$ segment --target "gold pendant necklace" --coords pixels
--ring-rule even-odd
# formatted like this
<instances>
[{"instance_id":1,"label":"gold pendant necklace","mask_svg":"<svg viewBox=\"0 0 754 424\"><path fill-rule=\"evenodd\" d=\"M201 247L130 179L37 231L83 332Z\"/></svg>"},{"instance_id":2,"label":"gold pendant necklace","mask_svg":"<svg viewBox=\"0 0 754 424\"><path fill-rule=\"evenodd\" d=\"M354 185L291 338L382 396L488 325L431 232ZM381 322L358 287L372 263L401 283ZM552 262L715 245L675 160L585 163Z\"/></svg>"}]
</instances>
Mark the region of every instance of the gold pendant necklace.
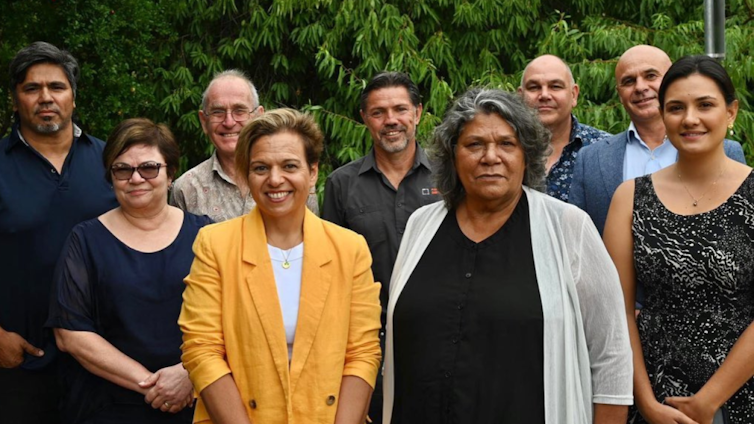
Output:
<instances>
[{"instance_id":1,"label":"gold pendant necklace","mask_svg":"<svg viewBox=\"0 0 754 424\"><path fill-rule=\"evenodd\" d=\"M289 269L291 265L288 259L293 249L293 248L286 250L280 249L284 260L282 263L282 268L287 269Z\"/></svg>"},{"instance_id":2,"label":"gold pendant necklace","mask_svg":"<svg viewBox=\"0 0 754 424\"><path fill-rule=\"evenodd\" d=\"M708 188L699 198L695 198L691 193L688 188L682 180L680 172L677 174L679 181L683 186L686 191L693 201L692 206L697 208L699 200L702 200L707 193L715 186L723 174L725 169L724 166L721 166L721 170L719 174L712 184Z\"/></svg>"}]
</instances>

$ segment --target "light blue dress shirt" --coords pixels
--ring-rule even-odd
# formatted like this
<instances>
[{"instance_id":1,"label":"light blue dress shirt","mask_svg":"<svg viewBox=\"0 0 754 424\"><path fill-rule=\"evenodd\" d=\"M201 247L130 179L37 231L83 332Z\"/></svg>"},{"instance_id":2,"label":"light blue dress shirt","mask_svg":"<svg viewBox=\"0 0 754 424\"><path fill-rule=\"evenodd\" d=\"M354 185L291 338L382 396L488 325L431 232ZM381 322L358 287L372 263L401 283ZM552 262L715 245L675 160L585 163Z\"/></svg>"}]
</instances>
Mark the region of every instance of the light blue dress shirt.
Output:
<instances>
[{"instance_id":1,"label":"light blue dress shirt","mask_svg":"<svg viewBox=\"0 0 754 424\"><path fill-rule=\"evenodd\" d=\"M676 162L678 153L676 149L666 137L661 145L652 150L647 145L641 138L635 126L632 121L627 132L628 141L626 147L626 151L623 166L623 181L646 175L660 170Z\"/></svg>"}]
</instances>

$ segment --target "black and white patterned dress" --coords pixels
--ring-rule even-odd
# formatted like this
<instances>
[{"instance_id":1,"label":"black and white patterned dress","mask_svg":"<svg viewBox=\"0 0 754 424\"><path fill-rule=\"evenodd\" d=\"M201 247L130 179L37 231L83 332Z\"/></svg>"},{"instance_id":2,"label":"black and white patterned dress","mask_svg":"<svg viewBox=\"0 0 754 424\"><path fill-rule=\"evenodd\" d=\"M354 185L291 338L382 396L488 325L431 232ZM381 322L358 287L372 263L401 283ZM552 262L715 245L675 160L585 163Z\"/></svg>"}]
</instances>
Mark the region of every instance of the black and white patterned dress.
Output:
<instances>
[{"instance_id":1,"label":"black and white patterned dress","mask_svg":"<svg viewBox=\"0 0 754 424\"><path fill-rule=\"evenodd\" d=\"M662 402L667 396L691 396L707 382L724 360L733 345L754 319L754 172L726 202L712 211L689 216L677 215L666 209L655 193L650 176L636 178L633 217L634 256L637 282L643 282L646 292L645 305L637 321L648 375L657 399ZM725 404L732 424L754 423L754 378L752 378ZM633 407L629 422L645 422Z\"/></svg>"}]
</instances>

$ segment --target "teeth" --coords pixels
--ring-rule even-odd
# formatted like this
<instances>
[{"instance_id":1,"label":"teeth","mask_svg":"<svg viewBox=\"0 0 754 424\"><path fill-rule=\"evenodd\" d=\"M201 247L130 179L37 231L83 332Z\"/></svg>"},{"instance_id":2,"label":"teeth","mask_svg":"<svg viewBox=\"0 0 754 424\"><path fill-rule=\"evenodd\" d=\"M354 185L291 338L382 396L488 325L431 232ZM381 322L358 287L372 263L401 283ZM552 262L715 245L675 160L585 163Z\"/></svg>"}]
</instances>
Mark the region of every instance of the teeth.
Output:
<instances>
[{"instance_id":1,"label":"teeth","mask_svg":"<svg viewBox=\"0 0 754 424\"><path fill-rule=\"evenodd\" d=\"M228 138L232 137L236 137L240 134L238 133L228 133L221 135L224 137L228 137Z\"/></svg>"},{"instance_id":2,"label":"teeth","mask_svg":"<svg viewBox=\"0 0 754 424\"><path fill-rule=\"evenodd\" d=\"M386 135L391 136L396 135L400 132L396 131L389 131L391 132L387 132Z\"/></svg>"},{"instance_id":3,"label":"teeth","mask_svg":"<svg viewBox=\"0 0 754 424\"><path fill-rule=\"evenodd\" d=\"M288 192L277 192L275 193L268 193L268 196L274 199L281 199L288 195Z\"/></svg>"}]
</instances>

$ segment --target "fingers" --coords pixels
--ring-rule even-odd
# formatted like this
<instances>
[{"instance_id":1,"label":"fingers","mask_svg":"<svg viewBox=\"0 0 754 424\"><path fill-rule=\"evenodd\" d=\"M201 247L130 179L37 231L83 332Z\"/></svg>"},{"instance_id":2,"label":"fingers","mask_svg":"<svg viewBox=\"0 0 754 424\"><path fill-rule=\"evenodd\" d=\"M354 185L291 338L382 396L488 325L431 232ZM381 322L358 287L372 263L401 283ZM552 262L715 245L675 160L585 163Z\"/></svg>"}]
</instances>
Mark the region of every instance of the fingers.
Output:
<instances>
[{"instance_id":1,"label":"fingers","mask_svg":"<svg viewBox=\"0 0 754 424\"><path fill-rule=\"evenodd\" d=\"M160 371L157 371L149 376L143 381L139 383L138 383L141 388L148 388L154 386L155 384L158 380L160 376Z\"/></svg>"},{"instance_id":2,"label":"fingers","mask_svg":"<svg viewBox=\"0 0 754 424\"><path fill-rule=\"evenodd\" d=\"M21 338L22 342L22 349L29 354L30 354L37 357L42 357L44 354L43 350L40 349L30 344L29 342L19 336L19 338Z\"/></svg>"}]
</instances>

